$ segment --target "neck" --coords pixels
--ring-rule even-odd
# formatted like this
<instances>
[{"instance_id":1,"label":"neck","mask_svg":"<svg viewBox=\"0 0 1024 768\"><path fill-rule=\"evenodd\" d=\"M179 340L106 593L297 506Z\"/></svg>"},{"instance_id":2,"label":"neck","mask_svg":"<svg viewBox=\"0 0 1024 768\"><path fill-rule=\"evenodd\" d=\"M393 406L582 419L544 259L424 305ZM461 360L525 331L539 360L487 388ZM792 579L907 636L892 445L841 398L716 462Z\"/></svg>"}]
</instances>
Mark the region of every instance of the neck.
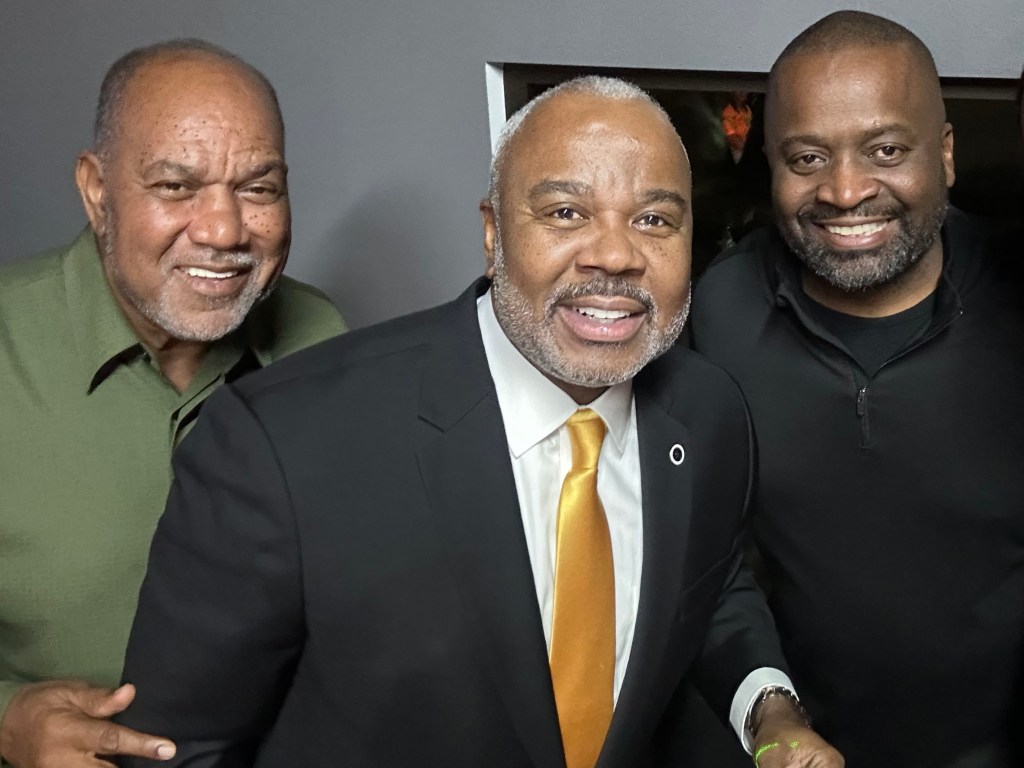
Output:
<instances>
[{"instance_id":1,"label":"neck","mask_svg":"<svg viewBox=\"0 0 1024 768\"><path fill-rule=\"evenodd\" d=\"M937 240L931 249L905 272L886 284L859 291L846 291L830 284L806 269L802 269L802 285L806 294L815 301L834 311L853 316L869 318L887 317L913 307L929 296L936 288L942 272L942 244Z\"/></svg>"},{"instance_id":2,"label":"neck","mask_svg":"<svg viewBox=\"0 0 1024 768\"><path fill-rule=\"evenodd\" d=\"M201 366L210 347L209 342L196 342L176 340L172 339L159 348L146 345L152 354L160 370L179 393L184 392L188 387Z\"/></svg>"},{"instance_id":3,"label":"neck","mask_svg":"<svg viewBox=\"0 0 1024 768\"><path fill-rule=\"evenodd\" d=\"M563 381L545 373L544 375L570 396L578 405L589 405L608 389L608 387L602 387L596 388L579 385Z\"/></svg>"}]
</instances>

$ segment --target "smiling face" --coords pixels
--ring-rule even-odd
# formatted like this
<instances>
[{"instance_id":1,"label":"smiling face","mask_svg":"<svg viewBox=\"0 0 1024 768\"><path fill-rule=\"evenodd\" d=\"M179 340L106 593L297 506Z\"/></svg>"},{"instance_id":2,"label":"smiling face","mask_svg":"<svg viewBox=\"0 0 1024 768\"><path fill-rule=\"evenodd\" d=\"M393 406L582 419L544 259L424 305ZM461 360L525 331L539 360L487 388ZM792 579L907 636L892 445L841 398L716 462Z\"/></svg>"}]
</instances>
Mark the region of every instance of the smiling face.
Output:
<instances>
[{"instance_id":1,"label":"smiling face","mask_svg":"<svg viewBox=\"0 0 1024 768\"><path fill-rule=\"evenodd\" d=\"M592 401L606 387L629 379L674 342L685 320L689 294L691 221L689 165L681 144L669 122L651 105L639 100L617 100L568 91L535 107L509 145L500 183L500 223L488 203L482 206L489 271L494 278L492 297L497 318L509 339L527 359L580 403Z\"/></svg>"},{"instance_id":2,"label":"smiling face","mask_svg":"<svg viewBox=\"0 0 1024 768\"><path fill-rule=\"evenodd\" d=\"M941 241L937 237L947 209L948 189L953 182L953 131L945 119L936 77L907 47L852 47L823 54L798 54L781 63L773 79L766 119L766 151L772 171L773 198L779 229L788 245L810 271L829 284L848 292L889 284L926 256L941 260Z\"/></svg>"},{"instance_id":3,"label":"smiling face","mask_svg":"<svg viewBox=\"0 0 1024 768\"><path fill-rule=\"evenodd\" d=\"M129 82L118 116L119 127L109 152L100 157L88 152L80 156L77 180L102 252L105 272L120 305L141 339L158 348L173 340L210 342L236 329L253 305L268 292L285 264L290 237L290 220L283 149L283 131L269 98L249 73L206 54L148 62Z\"/></svg>"}]
</instances>

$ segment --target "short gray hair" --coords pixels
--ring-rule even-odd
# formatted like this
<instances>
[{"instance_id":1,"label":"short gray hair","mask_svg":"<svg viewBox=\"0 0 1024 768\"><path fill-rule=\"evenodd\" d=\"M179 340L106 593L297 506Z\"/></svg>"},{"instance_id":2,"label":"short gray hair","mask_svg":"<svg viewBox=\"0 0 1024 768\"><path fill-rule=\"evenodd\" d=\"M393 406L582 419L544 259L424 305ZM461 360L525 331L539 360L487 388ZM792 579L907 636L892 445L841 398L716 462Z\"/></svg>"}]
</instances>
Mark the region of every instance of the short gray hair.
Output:
<instances>
[{"instance_id":1,"label":"short gray hair","mask_svg":"<svg viewBox=\"0 0 1024 768\"><path fill-rule=\"evenodd\" d=\"M657 101L644 90L632 83L622 79L593 75L568 80L541 93L513 114L507 121L500 132L490 164L487 198L496 215L499 211L501 178L507 161L508 149L514 138L531 112L538 106L559 95L568 93L589 95L619 101L635 100L651 105L671 123L669 116Z\"/></svg>"},{"instance_id":2,"label":"short gray hair","mask_svg":"<svg viewBox=\"0 0 1024 768\"><path fill-rule=\"evenodd\" d=\"M178 38L134 49L116 60L107 71L102 83L97 104L94 127L93 151L101 157L108 157L119 132L119 117L128 86L137 73L147 65L159 60L205 56L235 67L241 72L250 75L265 94L283 133L283 120L275 89L263 73L240 57L221 47L200 38Z\"/></svg>"}]
</instances>

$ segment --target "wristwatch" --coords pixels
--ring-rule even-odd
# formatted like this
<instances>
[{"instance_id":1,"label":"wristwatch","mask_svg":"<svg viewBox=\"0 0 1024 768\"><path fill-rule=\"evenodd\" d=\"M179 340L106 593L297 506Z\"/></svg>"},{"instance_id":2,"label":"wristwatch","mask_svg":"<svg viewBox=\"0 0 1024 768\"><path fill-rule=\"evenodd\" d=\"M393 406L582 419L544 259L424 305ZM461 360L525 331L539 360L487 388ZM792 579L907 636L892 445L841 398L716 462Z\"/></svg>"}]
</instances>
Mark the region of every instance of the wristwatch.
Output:
<instances>
[{"instance_id":1,"label":"wristwatch","mask_svg":"<svg viewBox=\"0 0 1024 768\"><path fill-rule=\"evenodd\" d=\"M789 700L797 713L803 720L807 727L811 728L811 719L795 693L786 686L778 685L771 685L761 689L750 708L744 725L747 732L753 735L756 716L762 704L769 698L773 696L781 696Z\"/></svg>"}]
</instances>

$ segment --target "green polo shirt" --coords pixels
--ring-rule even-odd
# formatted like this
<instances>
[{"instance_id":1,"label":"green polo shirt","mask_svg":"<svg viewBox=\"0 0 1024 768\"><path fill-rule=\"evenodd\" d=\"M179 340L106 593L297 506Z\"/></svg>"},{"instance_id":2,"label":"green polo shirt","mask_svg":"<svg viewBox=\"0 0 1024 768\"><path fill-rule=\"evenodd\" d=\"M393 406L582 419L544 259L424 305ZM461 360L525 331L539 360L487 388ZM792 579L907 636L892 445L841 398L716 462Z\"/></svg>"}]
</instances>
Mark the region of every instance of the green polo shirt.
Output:
<instances>
[{"instance_id":1,"label":"green polo shirt","mask_svg":"<svg viewBox=\"0 0 1024 768\"><path fill-rule=\"evenodd\" d=\"M239 330L214 344L187 391L178 394L139 342L112 295L103 272L92 231L87 228L70 247L0 268L0 718L19 684L73 676L104 687L117 685L152 535L170 487L170 456L194 421L202 402L220 385L283 356L344 331L343 320L322 292L284 277L269 298L256 307Z\"/></svg>"}]
</instances>

